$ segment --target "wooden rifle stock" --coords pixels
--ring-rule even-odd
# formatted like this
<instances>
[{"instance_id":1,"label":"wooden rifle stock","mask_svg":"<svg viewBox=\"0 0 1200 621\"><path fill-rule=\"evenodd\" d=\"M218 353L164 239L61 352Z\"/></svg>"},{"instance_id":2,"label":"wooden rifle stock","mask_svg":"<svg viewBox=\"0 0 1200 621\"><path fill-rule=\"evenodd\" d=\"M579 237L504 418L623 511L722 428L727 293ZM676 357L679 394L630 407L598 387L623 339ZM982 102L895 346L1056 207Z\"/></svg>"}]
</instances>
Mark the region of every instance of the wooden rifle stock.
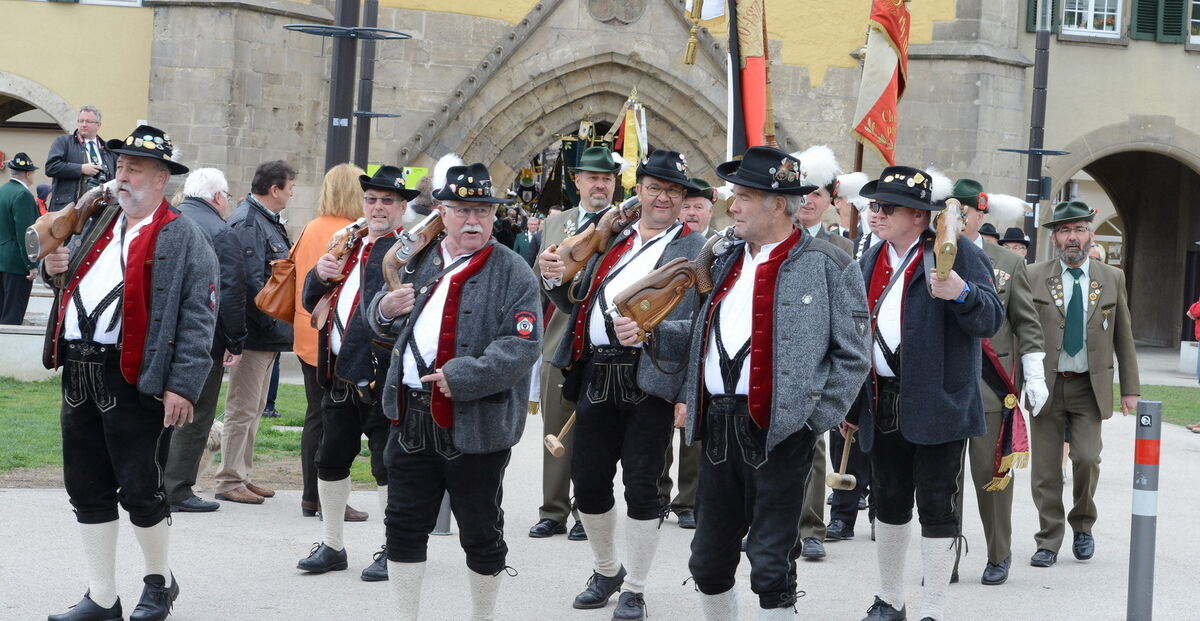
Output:
<instances>
[{"instance_id":1,"label":"wooden rifle stock","mask_svg":"<svg viewBox=\"0 0 1200 621\"><path fill-rule=\"evenodd\" d=\"M357 240L366 236L369 230L366 224L366 218L361 218L337 232L331 239L327 251L344 265L344 261ZM310 319L310 327L319 330L324 327L330 315L330 305L332 300L333 289L322 296L314 307ZM336 284L342 282L346 276L340 274L328 282Z\"/></svg>"},{"instance_id":2,"label":"wooden rifle stock","mask_svg":"<svg viewBox=\"0 0 1200 621\"><path fill-rule=\"evenodd\" d=\"M403 283L401 270L422 250L430 244L440 238L445 228L440 212L435 209L426 217L410 229L406 229L400 233L397 240L389 250L383 260L382 269L385 280L390 290L398 290Z\"/></svg>"},{"instance_id":3,"label":"wooden rifle stock","mask_svg":"<svg viewBox=\"0 0 1200 621\"><path fill-rule=\"evenodd\" d=\"M566 268L559 282L574 280L588 262L594 255L602 253L608 248L614 235L640 215L640 203L635 195L614 208L607 211L597 222L591 223L581 231L566 239L558 245L556 252Z\"/></svg>"},{"instance_id":4,"label":"wooden rifle stock","mask_svg":"<svg viewBox=\"0 0 1200 621\"><path fill-rule=\"evenodd\" d=\"M951 198L946 200L946 208L936 215L936 235L934 240L935 262L935 275L938 280L946 280L953 267L956 258L958 246L958 238L963 226L963 211L961 203L955 199Z\"/></svg>"},{"instance_id":5,"label":"wooden rifle stock","mask_svg":"<svg viewBox=\"0 0 1200 621\"><path fill-rule=\"evenodd\" d=\"M112 181L85 192L78 200L59 211L49 212L41 216L30 226L26 229L25 238L27 256L32 262L40 261L64 244L73 235L81 234L86 221L96 213L113 202Z\"/></svg>"},{"instance_id":6,"label":"wooden rifle stock","mask_svg":"<svg viewBox=\"0 0 1200 621\"><path fill-rule=\"evenodd\" d=\"M637 341L643 341L648 333L660 324L682 301L689 289L695 288L698 294L705 294L712 290L711 266L719 252L716 246L722 242L726 245L734 239L732 226L709 239L693 262L680 256L654 270L625 289L614 300L614 304L621 315L635 321L639 329Z\"/></svg>"}]
</instances>

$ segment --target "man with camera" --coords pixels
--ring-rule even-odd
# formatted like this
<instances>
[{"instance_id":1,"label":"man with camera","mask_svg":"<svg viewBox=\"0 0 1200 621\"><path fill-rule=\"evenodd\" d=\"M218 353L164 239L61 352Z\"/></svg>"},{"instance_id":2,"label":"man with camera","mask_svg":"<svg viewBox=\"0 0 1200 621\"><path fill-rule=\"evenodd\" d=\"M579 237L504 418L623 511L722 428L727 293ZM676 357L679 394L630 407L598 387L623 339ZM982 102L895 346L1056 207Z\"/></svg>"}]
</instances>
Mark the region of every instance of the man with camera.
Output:
<instances>
[{"instance_id":1,"label":"man with camera","mask_svg":"<svg viewBox=\"0 0 1200 621\"><path fill-rule=\"evenodd\" d=\"M80 110L77 119L77 128L74 132L57 137L48 152L45 172L53 181L49 211L57 211L73 202L87 190L112 178L115 171L116 156L106 148L104 140L97 135L101 124L101 113L95 106L85 105Z\"/></svg>"}]
</instances>

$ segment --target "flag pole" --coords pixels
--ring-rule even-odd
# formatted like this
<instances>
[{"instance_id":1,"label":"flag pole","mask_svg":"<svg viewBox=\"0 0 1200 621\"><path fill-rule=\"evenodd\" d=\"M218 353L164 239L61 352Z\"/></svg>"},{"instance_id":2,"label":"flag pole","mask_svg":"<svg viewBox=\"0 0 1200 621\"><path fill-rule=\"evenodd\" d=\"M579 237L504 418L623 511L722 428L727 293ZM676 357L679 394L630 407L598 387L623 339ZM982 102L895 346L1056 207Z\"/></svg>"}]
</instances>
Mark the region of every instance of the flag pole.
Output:
<instances>
[{"instance_id":1,"label":"flag pole","mask_svg":"<svg viewBox=\"0 0 1200 621\"><path fill-rule=\"evenodd\" d=\"M774 107L772 89L770 62L769 42L766 13L766 3L764 0L761 18L765 75L765 100L766 106L763 131L765 146L779 148L776 140Z\"/></svg>"}]
</instances>

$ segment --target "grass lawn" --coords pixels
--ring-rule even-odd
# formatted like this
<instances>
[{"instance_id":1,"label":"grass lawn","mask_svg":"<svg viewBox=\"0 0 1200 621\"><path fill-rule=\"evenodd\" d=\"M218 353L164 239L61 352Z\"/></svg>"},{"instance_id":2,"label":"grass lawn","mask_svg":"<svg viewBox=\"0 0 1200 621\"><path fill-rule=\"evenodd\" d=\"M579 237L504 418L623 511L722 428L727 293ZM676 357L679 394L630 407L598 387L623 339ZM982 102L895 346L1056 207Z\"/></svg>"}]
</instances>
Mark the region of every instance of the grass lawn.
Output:
<instances>
[{"instance_id":1,"label":"grass lawn","mask_svg":"<svg viewBox=\"0 0 1200 621\"><path fill-rule=\"evenodd\" d=\"M59 413L61 404L60 380L56 377L39 382L23 382L8 378L0 378L0 471L18 468L36 468L62 465ZM302 385L280 384L275 407L283 415L277 419L264 419L256 438L256 458L275 459L298 458L300 450L300 432L274 430L274 426L302 427L307 402ZM363 449L352 468L352 480L361 483L374 481L370 474L369 459L364 440ZM226 385L223 385L218 403L218 416L224 407Z\"/></svg>"},{"instance_id":2,"label":"grass lawn","mask_svg":"<svg viewBox=\"0 0 1200 621\"><path fill-rule=\"evenodd\" d=\"M1176 386L1147 386L1143 385L1140 399L1148 401L1161 401L1163 405L1163 417L1166 422L1182 425L1200 423L1200 390L1195 386L1188 387ZM1114 385L1114 407L1120 408L1120 398L1119 389Z\"/></svg>"}]
</instances>

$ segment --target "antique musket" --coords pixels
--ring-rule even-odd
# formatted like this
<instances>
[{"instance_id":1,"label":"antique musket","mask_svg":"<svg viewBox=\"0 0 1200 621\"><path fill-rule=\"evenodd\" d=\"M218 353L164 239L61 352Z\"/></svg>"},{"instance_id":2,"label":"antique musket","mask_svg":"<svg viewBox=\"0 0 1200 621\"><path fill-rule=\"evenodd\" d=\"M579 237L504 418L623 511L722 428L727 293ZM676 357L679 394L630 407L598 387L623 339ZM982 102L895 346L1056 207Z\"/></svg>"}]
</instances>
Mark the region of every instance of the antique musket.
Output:
<instances>
[{"instance_id":1,"label":"antique musket","mask_svg":"<svg viewBox=\"0 0 1200 621\"><path fill-rule=\"evenodd\" d=\"M343 267L348 254L353 248L356 241L366 236L369 230L366 224L366 218L363 217L341 229L332 237L327 249L327 253L332 255ZM310 326L318 330L322 329L328 319L333 293L333 289L323 295L314 307L310 319ZM340 283L346 278L340 274L327 282L335 284Z\"/></svg>"},{"instance_id":2,"label":"antique musket","mask_svg":"<svg viewBox=\"0 0 1200 621\"><path fill-rule=\"evenodd\" d=\"M596 222L590 223L581 231L566 239L558 245L555 251L564 265L564 273L559 277L550 281L551 288L559 286L563 281L571 281L574 285L580 276L584 267L592 257L607 250L614 235L640 217L641 212L639 198L635 195L608 211ZM583 300L577 300L568 290L568 295L575 304Z\"/></svg>"},{"instance_id":3,"label":"antique musket","mask_svg":"<svg viewBox=\"0 0 1200 621\"><path fill-rule=\"evenodd\" d=\"M734 234L734 226L729 226L709 239L694 260L678 257L656 269L632 284L615 297L614 305L621 315L635 321L638 326L637 342L641 342L656 327L681 303L688 290L694 288L699 295L712 291L711 266L716 257L725 254L730 244L737 240Z\"/></svg>"},{"instance_id":4,"label":"antique musket","mask_svg":"<svg viewBox=\"0 0 1200 621\"><path fill-rule=\"evenodd\" d=\"M935 221L936 234L934 239L935 265L935 275L938 280L946 280L953 267L958 252L958 238L963 228L964 220L964 213L961 203L956 199L951 198L946 200L946 208L937 214Z\"/></svg>"},{"instance_id":5,"label":"antique musket","mask_svg":"<svg viewBox=\"0 0 1200 621\"><path fill-rule=\"evenodd\" d=\"M385 256L382 263L382 269L385 280L389 288L394 291L399 289L403 283L402 276L402 270L417 254L431 243L439 239L446 229L439 211L435 209L427 216L411 228L403 230Z\"/></svg>"},{"instance_id":6,"label":"antique musket","mask_svg":"<svg viewBox=\"0 0 1200 621\"><path fill-rule=\"evenodd\" d=\"M25 232L25 245L28 258L33 262L40 261L64 244L71 236L81 234L88 219L114 202L116 181L109 181L86 192L76 201L58 211L48 212L37 219Z\"/></svg>"}]
</instances>

